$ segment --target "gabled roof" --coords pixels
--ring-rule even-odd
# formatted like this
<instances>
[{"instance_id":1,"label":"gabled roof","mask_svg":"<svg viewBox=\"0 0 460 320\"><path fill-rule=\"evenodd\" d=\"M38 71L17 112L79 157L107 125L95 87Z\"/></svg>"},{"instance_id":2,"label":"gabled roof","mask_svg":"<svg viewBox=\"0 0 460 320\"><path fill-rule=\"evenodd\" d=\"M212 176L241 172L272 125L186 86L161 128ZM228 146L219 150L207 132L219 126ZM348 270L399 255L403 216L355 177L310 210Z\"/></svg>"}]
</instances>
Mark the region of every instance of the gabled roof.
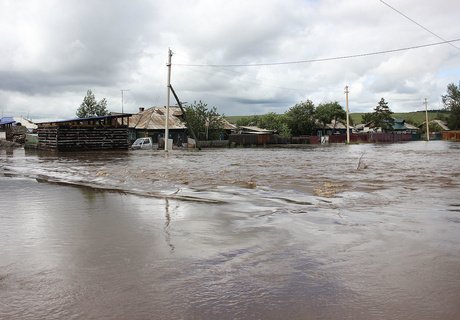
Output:
<instances>
[{"instance_id":1,"label":"gabled roof","mask_svg":"<svg viewBox=\"0 0 460 320\"><path fill-rule=\"evenodd\" d=\"M418 128L402 119L394 119L393 126L393 130L418 130Z\"/></svg>"},{"instance_id":2,"label":"gabled roof","mask_svg":"<svg viewBox=\"0 0 460 320\"><path fill-rule=\"evenodd\" d=\"M224 129L225 130L236 130L237 128L237 126L233 124L232 125L229 121L222 117L222 119L221 117L223 123Z\"/></svg>"},{"instance_id":3,"label":"gabled roof","mask_svg":"<svg viewBox=\"0 0 460 320\"><path fill-rule=\"evenodd\" d=\"M21 123L21 125L26 127L26 128L30 130L37 129L37 125L31 121L20 116L21 117L13 117L15 121Z\"/></svg>"},{"instance_id":4,"label":"gabled roof","mask_svg":"<svg viewBox=\"0 0 460 320\"><path fill-rule=\"evenodd\" d=\"M392 127L393 130L406 130L407 128L405 124L405 120L399 119L394 119Z\"/></svg>"},{"instance_id":5,"label":"gabled roof","mask_svg":"<svg viewBox=\"0 0 460 320\"><path fill-rule=\"evenodd\" d=\"M342 129L346 130L346 124L345 124L341 121L337 120L333 120L328 124L326 124L326 129ZM349 127L350 129L355 128L351 125L349 125ZM320 125L321 127L321 124L317 124Z\"/></svg>"},{"instance_id":6,"label":"gabled roof","mask_svg":"<svg viewBox=\"0 0 460 320\"><path fill-rule=\"evenodd\" d=\"M338 129L346 130L346 124L339 120L332 120L331 122L325 125L324 129L335 129L340 130ZM319 129L323 129L323 125L320 121L316 120L316 128ZM351 125L349 125L349 128L351 129L355 128Z\"/></svg>"},{"instance_id":7,"label":"gabled roof","mask_svg":"<svg viewBox=\"0 0 460 320\"><path fill-rule=\"evenodd\" d=\"M436 120L430 120L429 123L434 123L438 125L445 131L451 130L450 129L445 121L434 119ZM426 121L424 121L420 126L419 124L419 128L425 127L426 125Z\"/></svg>"},{"instance_id":8,"label":"gabled roof","mask_svg":"<svg viewBox=\"0 0 460 320\"><path fill-rule=\"evenodd\" d=\"M166 115L166 107L152 107L131 116L129 120L129 127L134 129L153 130L161 130L165 129ZM182 116L182 111L177 107L169 107L168 128L171 129L186 129L186 124L178 117Z\"/></svg>"},{"instance_id":9,"label":"gabled roof","mask_svg":"<svg viewBox=\"0 0 460 320\"><path fill-rule=\"evenodd\" d=\"M408 130L417 130L419 129L415 126L409 123L408 123L403 119L399 119L393 118L392 130L401 130L399 131ZM364 124L364 128L367 127L371 128L375 128L374 122L372 121ZM355 127L360 128L360 124ZM387 121L386 121L387 123L389 122Z\"/></svg>"},{"instance_id":10,"label":"gabled roof","mask_svg":"<svg viewBox=\"0 0 460 320\"><path fill-rule=\"evenodd\" d=\"M271 134L275 131L272 130L264 129L254 126L239 126L239 130L240 129L245 132L249 133L258 134Z\"/></svg>"}]
</instances>

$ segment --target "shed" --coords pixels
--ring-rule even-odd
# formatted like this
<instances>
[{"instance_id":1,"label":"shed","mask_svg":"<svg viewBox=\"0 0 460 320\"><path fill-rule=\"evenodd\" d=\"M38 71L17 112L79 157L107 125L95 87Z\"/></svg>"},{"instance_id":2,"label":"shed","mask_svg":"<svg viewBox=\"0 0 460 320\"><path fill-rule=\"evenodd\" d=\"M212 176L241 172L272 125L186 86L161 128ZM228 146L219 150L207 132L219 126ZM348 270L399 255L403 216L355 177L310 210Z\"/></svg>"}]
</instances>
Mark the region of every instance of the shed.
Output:
<instances>
[{"instance_id":1,"label":"shed","mask_svg":"<svg viewBox=\"0 0 460 320\"><path fill-rule=\"evenodd\" d=\"M9 117L4 117L0 118L0 139L5 140L12 140L12 133L13 127L16 122L13 117L11 117L7 116Z\"/></svg>"},{"instance_id":2,"label":"shed","mask_svg":"<svg viewBox=\"0 0 460 320\"><path fill-rule=\"evenodd\" d=\"M93 117L38 123L38 149L50 149L62 151L99 150L124 149L128 149L129 145L128 136L128 127L130 114L120 114L114 115Z\"/></svg>"}]
</instances>

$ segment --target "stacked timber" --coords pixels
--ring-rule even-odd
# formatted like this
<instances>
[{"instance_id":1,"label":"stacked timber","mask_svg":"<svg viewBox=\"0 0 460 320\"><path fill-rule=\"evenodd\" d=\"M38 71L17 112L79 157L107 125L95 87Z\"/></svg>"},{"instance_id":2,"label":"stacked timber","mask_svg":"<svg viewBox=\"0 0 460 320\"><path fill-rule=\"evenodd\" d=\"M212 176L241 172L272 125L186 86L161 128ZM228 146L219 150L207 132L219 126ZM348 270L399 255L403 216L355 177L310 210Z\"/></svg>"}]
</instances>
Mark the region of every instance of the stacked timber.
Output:
<instances>
[{"instance_id":1,"label":"stacked timber","mask_svg":"<svg viewBox=\"0 0 460 320\"><path fill-rule=\"evenodd\" d=\"M38 128L37 132L38 134L38 148L43 149L56 149L57 147L57 134L58 128L56 127L48 127L46 128Z\"/></svg>"},{"instance_id":2,"label":"stacked timber","mask_svg":"<svg viewBox=\"0 0 460 320\"><path fill-rule=\"evenodd\" d=\"M112 115L73 119L69 120L46 122L38 124L38 149L49 149L62 151L98 150L129 149L128 133L129 121L123 118L129 118L132 114L120 114L116 115Z\"/></svg>"},{"instance_id":3,"label":"stacked timber","mask_svg":"<svg viewBox=\"0 0 460 320\"><path fill-rule=\"evenodd\" d=\"M57 127L38 128L39 145L37 146L41 149L55 149L59 151L93 150L128 149L129 145L128 138L128 128L118 127L119 128L103 127L79 127L71 128Z\"/></svg>"}]
</instances>

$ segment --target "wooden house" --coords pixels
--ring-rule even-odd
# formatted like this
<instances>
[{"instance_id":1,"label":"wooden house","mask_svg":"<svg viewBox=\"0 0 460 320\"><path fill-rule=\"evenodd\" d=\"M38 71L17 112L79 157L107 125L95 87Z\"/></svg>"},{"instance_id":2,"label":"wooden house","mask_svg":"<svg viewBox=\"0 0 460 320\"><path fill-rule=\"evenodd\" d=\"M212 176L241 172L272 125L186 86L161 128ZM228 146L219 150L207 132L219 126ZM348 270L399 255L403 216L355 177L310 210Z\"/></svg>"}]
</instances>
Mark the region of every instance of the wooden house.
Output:
<instances>
[{"instance_id":1,"label":"wooden house","mask_svg":"<svg viewBox=\"0 0 460 320\"><path fill-rule=\"evenodd\" d=\"M158 143L160 139L164 138L166 117L166 107L152 107L147 109L140 107L138 113L132 115L129 119L129 138L131 142L135 141L138 138L147 137L151 137L154 143ZM186 129L186 125L184 121L182 121L182 111L177 107L169 107L169 113L168 122L169 138L172 139L174 144L187 141Z\"/></svg>"}]
</instances>

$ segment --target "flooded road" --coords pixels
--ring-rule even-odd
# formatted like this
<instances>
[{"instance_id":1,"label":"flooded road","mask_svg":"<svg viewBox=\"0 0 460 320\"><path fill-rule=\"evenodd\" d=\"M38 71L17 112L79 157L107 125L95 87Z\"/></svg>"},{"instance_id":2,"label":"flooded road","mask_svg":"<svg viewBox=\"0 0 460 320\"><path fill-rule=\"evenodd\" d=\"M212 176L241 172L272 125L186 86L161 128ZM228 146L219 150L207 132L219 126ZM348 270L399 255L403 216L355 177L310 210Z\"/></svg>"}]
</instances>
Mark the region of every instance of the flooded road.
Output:
<instances>
[{"instance_id":1,"label":"flooded road","mask_svg":"<svg viewBox=\"0 0 460 320\"><path fill-rule=\"evenodd\" d=\"M20 149L0 152L0 319L460 319L460 144L440 141L380 145L359 145L313 146L300 149L220 149L195 152L175 150L165 155L163 151L138 151L72 154L36 153Z\"/></svg>"}]
</instances>

